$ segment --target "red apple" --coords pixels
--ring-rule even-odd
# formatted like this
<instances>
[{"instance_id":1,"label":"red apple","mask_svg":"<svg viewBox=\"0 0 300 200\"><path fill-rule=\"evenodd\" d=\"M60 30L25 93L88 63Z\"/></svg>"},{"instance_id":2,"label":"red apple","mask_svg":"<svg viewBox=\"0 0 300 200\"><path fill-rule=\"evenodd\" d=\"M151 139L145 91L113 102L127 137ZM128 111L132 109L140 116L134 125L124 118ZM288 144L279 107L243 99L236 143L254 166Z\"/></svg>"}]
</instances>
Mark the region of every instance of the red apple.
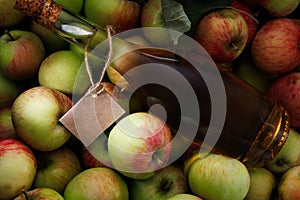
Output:
<instances>
[{"instance_id":1,"label":"red apple","mask_svg":"<svg viewBox=\"0 0 300 200\"><path fill-rule=\"evenodd\" d=\"M0 139L0 172L1 176L0 183L0 199L5 200L12 199L22 193L22 189L29 190L34 180L36 172L36 160L34 155L28 146L21 142L15 139Z\"/></svg>"},{"instance_id":2,"label":"red apple","mask_svg":"<svg viewBox=\"0 0 300 200\"><path fill-rule=\"evenodd\" d=\"M16 197L14 200L44 200L42 199L49 200L64 200L64 198L56 191L52 189L48 188L37 188L35 189L34 189L27 191L24 190L23 193Z\"/></svg>"},{"instance_id":3,"label":"red apple","mask_svg":"<svg viewBox=\"0 0 300 200\"><path fill-rule=\"evenodd\" d=\"M241 14L237 11L229 9L223 9L221 10L213 11L204 16L197 25L194 36L195 40L199 42L210 55L214 61L219 62L229 62L233 60L239 56L244 49L248 39L248 28L247 24Z\"/></svg>"},{"instance_id":4,"label":"red apple","mask_svg":"<svg viewBox=\"0 0 300 200\"><path fill-rule=\"evenodd\" d=\"M264 71L268 73L275 74L285 73L290 71L298 65L300 64L300 50L299 46L300 40L300 33L299 29L295 23L291 19L285 18L279 18L270 20L263 25L258 31L253 40L251 50L253 59L256 65Z\"/></svg>"},{"instance_id":5,"label":"red apple","mask_svg":"<svg viewBox=\"0 0 300 200\"><path fill-rule=\"evenodd\" d=\"M32 78L37 74L40 64L44 58L45 53L44 46L41 40L35 33L27 31L19 30L13 30L4 34L0 38L0 71L6 76L12 79L17 80L26 80Z\"/></svg>"},{"instance_id":6,"label":"red apple","mask_svg":"<svg viewBox=\"0 0 300 200\"><path fill-rule=\"evenodd\" d=\"M11 115L11 107L6 107L1 109L0 110L0 139L3 138L13 138L17 139L17 137L18 137L13 125Z\"/></svg>"}]
</instances>

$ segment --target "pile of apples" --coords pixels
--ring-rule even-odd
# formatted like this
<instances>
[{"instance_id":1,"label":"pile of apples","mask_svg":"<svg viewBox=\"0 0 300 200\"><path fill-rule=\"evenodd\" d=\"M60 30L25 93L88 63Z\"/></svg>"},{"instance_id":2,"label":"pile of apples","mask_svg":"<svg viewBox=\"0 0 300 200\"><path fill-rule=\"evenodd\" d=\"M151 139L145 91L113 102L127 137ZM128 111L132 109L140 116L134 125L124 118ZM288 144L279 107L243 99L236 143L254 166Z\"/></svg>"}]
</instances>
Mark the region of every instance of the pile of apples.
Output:
<instances>
[{"instance_id":1,"label":"pile of apples","mask_svg":"<svg viewBox=\"0 0 300 200\"><path fill-rule=\"evenodd\" d=\"M268 98L281 104L289 113L291 128L288 138L278 155L263 166L249 166L236 159L223 155L210 153L202 157L199 153L199 145L195 143L173 163L167 163L176 146L169 145L173 137L171 128L159 118L149 113L139 112L129 114L104 132L88 148L58 120L75 105L71 98L86 91L90 84L88 77L84 77L75 94L73 89L75 80L84 61L83 52L76 47L13 8L15 0L0 0L0 200L30 200L45 199L54 200L133 199L142 200L146 199L191 200L203 199L212 200L239 200L246 199L265 200L272 199L293 200L300 199L300 133L300 71L300 12L299 0L232 0L228 6L210 10L198 19L194 29L189 31L190 36L201 44L219 66L228 68ZM83 16L103 27L109 25L113 27L113 34L139 27L158 27L167 28L162 15L162 0L133 1L121 0L54 0L73 12ZM114 98L119 99L114 92L116 75L109 67L102 85ZM160 35L149 33L143 38L130 38L130 42L142 45L149 44Z\"/></svg>"}]
</instances>

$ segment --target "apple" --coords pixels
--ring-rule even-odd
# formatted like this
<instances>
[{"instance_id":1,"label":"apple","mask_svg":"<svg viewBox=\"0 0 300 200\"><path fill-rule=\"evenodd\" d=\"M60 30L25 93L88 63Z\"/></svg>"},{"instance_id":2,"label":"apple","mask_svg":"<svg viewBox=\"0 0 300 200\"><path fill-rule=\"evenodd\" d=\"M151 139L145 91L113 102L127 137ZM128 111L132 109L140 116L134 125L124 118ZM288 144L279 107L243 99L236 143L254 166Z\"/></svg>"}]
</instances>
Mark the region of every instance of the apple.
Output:
<instances>
[{"instance_id":1,"label":"apple","mask_svg":"<svg viewBox=\"0 0 300 200\"><path fill-rule=\"evenodd\" d=\"M208 154L201 157L193 162L188 172L188 180L192 193L204 199L216 199L220 200L225 199L237 200L244 199L249 191L250 185L250 176L247 168L243 163L236 159L225 156L218 154Z\"/></svg>"},{"instance_id":2,"label":"apple","mask_svg":"<svg viewBox=\"0 0 300 200\"><path fill-rule=\"evenodd\" d=\"M199 42L210 55L214 61L219 62L229 62L233 60L239 56L243 51L248 40L248 26L241 14L237 11L229 9L223 9L219 10L213 11L207 14L202 18L201 18L196 27L195 32L194 39Z\"/></svg>"},{"instance_id":3,"label":"apple","mask_svg":"<svg viewBox=\"0 0 300 200\"><path fill-rule=\"evenodd\" d=\"M266 162L265 166L268 169L272 172L277 174L281 174L288 170L290 168L297 165L300 165L300 135L295 129L291 128L289 132L289 135L281 150L279 152L272 160Z\"/></svg>"},{"instance_id":4,"label":"apple","mask_svg":"<svg viewBox=\"0 0 300 200\"><path fill-rule=\"evenodd\" d=\"M289 113L291 126L295 128L300 128L300 96L299 92L300 88L300 72L290 72L276 78L270 85L267 92L266 91L267 96L270 100L274 101L282 105L287 111Z\"/></svg>"},{"instance_id":5,"label":"apple","mask_svg":"<svg viewBox=\"0 0 300 200\"><path fill-rule=\"evenodd\" d=\"M0 139L0 172L1 176L0 183L0 199L5 200L12 199L17 196L21 193L23 189L28 190L31 186L34 180L36 172L36 159L33 153L29 147L21 141L14 139Z\"/></svg>"},{"instance_id":6,"label":"apple","mask_svg":"<svg viewBox=\"0 0 300 200\"><path fill-rule=\"evenodd\" d=\"M38 79L41 86L45 86L59 91L69 95L81 94L87 90L89 86L90 82L85 67L81 67L82 62L83 64L83 59L76 54L72 51L68 50L60 50L62 51L57 51L51 54L43 60L40 66L38 73Z\"/></svg>"},{"instance_id":7,"label":"apple","mask_svg":"<svg viewBox=\"0 0 300 200\"><path fill-rule=\"evenodd\" d=\"M27 144L34 149L40 151L51 151L56 149L63 145L70 138L71 134L63 125L59 123L59 118L64 114L71 108L73 103L70 98L59 91L42 86L38 86L29 89L20 94L16 99L12 107L12 120L16 131L19 137Z\"/></svg>"},{"instance_id":8,"label":"apple","mask_svg":"<svg viewBox=\"0 0 300 200\"><path fill-rule=\"evenodd\" d=\"M46 51L49 52L53 52L61 50L66 49L68 48L69 44L66 40L62 39L62 38L50 30L39 24L33 21L30 24L30 30L39 36L43 43Z\"/></svg>"},{"instance_id":9,"label":"apple","mask_svg":"<svg viewBox=\"0 0 300 200\"><path fill-rule=\"evenodd\" d=\"M246 0L248 3L253 4L259 6L267 11L271 16L280 17L284 17L290 14L298 7L299 3L299 1L297 0Z\"/></svg>"},{"instance_id":10,"label":"apple","mask_svg":"<svg viewBox=\"0 0 300 200\"><path fill-rule=\"evenodd\" d=\"M131 178L138 179L147 179L154 175L154 171L164 168L170 156L172 147L171 145L172 137L171 131L165 122L159 118L151 114L144 112L137 112L126 116L119 121L117 123L112 129L109 134L108 141L108 148L109 156L114 167L124 175Z\"/></svg>"},{"instance_id":11,"label":"apple","mask_svg":"<svg viewBox=\"0 0 300 200\"><path fill-rule=\"evenodd\" d=\"M108 150L108 140L107 135L106 133L102 133L90 146L83 146L82 149L80 157L83 165L87 170L87 168L102 167L108 167L112 168L113 167L110 160Z\"/></svg>"},{"instance_id":12,"label":"apple","mask_svg":"<svg viewBox=\"0 0 300 200\"><path fill-rule=\"evenodd\" d=\"M245 200L270 200L272 196L272 194L275 189L277 185L276 179L274 175L268 170L264 168L260 167L251 167L253 168L248 168L248 169L250 176L250 188L245 198Z\"/></svg>"},{"instance_id":13,"label":"apple","mask_svg":"<svg viewBox=\"0 0 300 200\"><path fill-rule=\"evenodd\" d=\"M17 80L26 80L32 78L37 74L40 64L44 58L45 54L44 46L41 40L35 33L27 31L19 30L14 30L7 32L0 37L0 71L6 76L12 79Z\"/></svg>"},{"instance_id":14,"label":"apple","mask_svg":"<svg viewBox=\"0 0 300 200\"><path fill-rule=\"evenodd\" d=\"M37 163L37 171L35 179L32 186L34 188L49 188L53 189L61 194L62 194L66 186L69 182L74 177L81 172L81 165L79 160L76 154L70 149L64 146L49 152L35 152Z\"/></svg>"},{"instance_id":15,"label":"apple","mask_svg":"<svg viewBox=\"0 0 300 200\"><path fill-rule=\"evenodd\" d=\"M251 48L252 56L254 61L256 65L264 71L271 74L280 74L288 72L300 64L300 50L299 46L300 38L300 32L297 26L291 19L285 18L278 18L276 19L272 19L266 22L257 32L253 40Z\"/></svg>"},{"instance_id":16,"label":"apple","mask_svg":"<svg viewBox=\"0 0 300 200\"><path fill-rule=\"evenodd\" d=\"M12 138L17 139L18 137L13 125L11 115L11 107L7 107L0 109L0 139L3 138Z\"/></svg>"},{"instance_id":17,"label":"apple","mask_svg":"<svg viewBox=\"0 0 300 200\"><path fill-rule=\"evenodd\" d=\"M106 199L125 200L129 200L129 194L128 189L126 183L119 174L111 169L107 168L95 167L97 168L91 168L83 171L74 177L68 184L64 192L64 200L89 200Z\"/></svg>"},{"instance_id":18,"label":"apple","mask_svg":"<svg viewBox=\"0 0 300 200\"><path fill-rule=\"evenodd\" d=\"M278 189L277 191L279 200L292 200L299 199L300 197L299 188L300 190L300 183L299 179L300 171L300 165L296 165L298 166L295 166L286 171L281 177L277 187Z\"/></svg>"},{"instance_id":19,"label":"apple","mask_svg":"<svg viewBox=\"0 0 300 200\"><path fill-rule=\"evenodd\" d=\"M23 191L23 193L13 199L16 200L40 200L44 199L51 200L64 200L64 198L56 191L52 189L48 188L37 188L27 191Z\"/></svg>"},{"instance_id":20,"label":"apple","mask_svg":"<svg viewBox=\"0 0 300 200\"><path fill-rule=\"evenodd\" d=\"M75 13L80 13L80 10L81 12L83 6L84 0L54 0L54 2L55 2L65 7L65 8L70 10Z\"/></svg>"},{"instance_id":21,"label":"apple","mask_svg":"<svg viewBox=\"0 0 300 200\"><path fill-rule=\"evenodd\" d=\"M86 18L90 20L104 28L107 26L112 26L112 27L116 33L135 28L139 26L140 14L141 9L138 3L133 1L123 0L109 0L111 1L103 0L85 0L84 5L84 13Z\"/></svg>"},{"instance_id":22,"label":"apple","mask_svg":"<svg viewBox=\"0 0 300 200\"><path fill-rule=\"evenodd\" d=\"M177 194L185 193L188 192L188 184L185 176L181 169L176 167L172 165L168 165L155 173L155 175L148 179L144 180L140 180L132 179L128 181L128 185L130 193L130 198L133 200L137 200L160 199L166 199Z\"/></svg>"},{"instance_id":23,"label":"apple","mask_svg":"<svg viewBox=\"0 0 300 200\"><path fill-rule=\"evenodd\" d=\"M11 106L15 99L19 94L20 90L16 81L10 79L5 76L0 72L0 109L5 108L3 107Z\"/></svg>"},{"instance_id":24,"label":"apple","mask_svg":"<svg viewBox=\"0 0 300 200\"><path fill-rule=\"evenodd\" d=\"M177 194L175 195L170 197L165 200L203 200L203 199L197 196L190 194Z\"/></svg>"},{"instance_id":25,"label":"apple","mask_svg":"<svg viewBox=\"0 0 300 200\"><path fill-rule=\"evenodd\" d=\"M18 11L13 8L14 5L16 0L0 0L0 27L11 27L17 25L23 21L25 19L25 15Z\"/></svg>"}]
</instances>

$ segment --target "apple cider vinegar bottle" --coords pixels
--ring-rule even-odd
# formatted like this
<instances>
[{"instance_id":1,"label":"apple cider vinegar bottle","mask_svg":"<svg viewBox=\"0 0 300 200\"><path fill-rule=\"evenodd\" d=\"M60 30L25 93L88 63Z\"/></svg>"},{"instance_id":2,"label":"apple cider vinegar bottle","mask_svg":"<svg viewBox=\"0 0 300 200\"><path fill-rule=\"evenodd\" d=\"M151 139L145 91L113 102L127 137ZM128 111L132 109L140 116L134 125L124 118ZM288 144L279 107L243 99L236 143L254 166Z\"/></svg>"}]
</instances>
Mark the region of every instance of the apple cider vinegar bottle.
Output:
<instances>
[{"instance_id":1,"label":"apple cider vinegar bottle","mask_svg":"<svg viewBox=\"0 0 300 200\"><path fill-rule=\"evenodd\" d=\"M250 165L263 165L265 161L273 159L280 150L288 136L289 128L289 120L288 113L279 105L268 100L265 96L235 75L228 68L217 67L206 52L192 43L188 37L183 41L178 41L180 48L155 46L151 47L131 45L120 38L114 40L118 44L112 44L118 53L123 47L117 45L126 44L128 51L124 51L113 59L113 68L125 78L130 87L123 90L130 94L137 94L144 103L146 110L164 119L175 133L173 148L177 151L186 150L182 142L189 144L194 141L200 144L203 149L236 158ZM80 16L69 11L51 0L16 0L15 8L34 19L38 23L50 29L68 41L84 47L83 41L94 37L99 27ZM94 56L104 57L103 48L96 47L92 52ZM143 29L140 33L151 29ZM107 53L107 48L104 52Z\"/></svg>"}]
</instances>

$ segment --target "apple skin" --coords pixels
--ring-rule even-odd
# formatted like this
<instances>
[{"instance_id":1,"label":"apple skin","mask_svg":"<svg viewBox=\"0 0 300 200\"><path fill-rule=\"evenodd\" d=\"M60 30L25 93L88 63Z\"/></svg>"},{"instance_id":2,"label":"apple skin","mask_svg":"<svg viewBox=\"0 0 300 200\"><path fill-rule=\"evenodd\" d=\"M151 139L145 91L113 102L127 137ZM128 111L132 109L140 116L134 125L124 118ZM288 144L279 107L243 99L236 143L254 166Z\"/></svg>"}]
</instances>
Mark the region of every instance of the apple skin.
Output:
<instances>
[{"instance_id":1,"label":"apple skin","mask_svg":"<svg viewBox=\"0 0 300 200\"><path fill-rule=\"evenodd\" d=\"M116 33L135 28L139 26L140 15L141 9L138 3L133 1L123 0L85 0L84 7L84 11L86 18L90 20L104 28L109 25L113 28Z\"/></svg>"},{"instance_id":2,"label":"apple skin","mask_svg":"<svg viewBox=\"0 0 300 200\"><path fill-rule=\"evenodd\" d=\"M15 139L0 139L0 172L1 176L0 183L0 199L5 200L12 199L17 196L21 193L23 189L28 190L31 186L34 180L37 168L36 158L31 150L27 145L20 141Z\"/></svg>"},{"instance_id":3,"label":"apple skin","mask_svg":"<svg viewBox=\"0 0 300 200\"><path fill-rule=\"evenodd\" d=\"M73 103L69 97L60 92L56 90L41 86L37 86L29 89L20 94L15 101L12 107L12 120L16 131L19 137L27 144L34 149L40 151L51 151L56 149L63 145L70 138L71 134L64 126L59 123L59 118L71 108Z\"/></svg>"},{"instance_id":4,"label":"apple skin","mask_svg":"<svg viewBox=\"0 0 300 200\"><path fill-rule=\"evenodd\" d=\"M179 194L172 196L166 199L167 200L203 200L203 199L197 196L190 194Z\"/></svg>"},{"instance_id":5,"label":"apple skin","mask_svg":"<svg viewBox=\"0 0 300 200\"><path fill-rule=\"evenodd\" d=\"M281 150L279 152L275 157L274 159L266 162L265 167L275 174L281 174L288 170L290 168L297 165L300 165L300 134L292 128L291 128L289 132L289 135Z\"/></svg>"},{"instance_id":6,"label":"apple skin","mask_svg":"<svg viewBox=\"0 0 300 200\"><path fill-rule=\"evenodd\" d=\"M274 80L270 85L266 93L267 97L271 100L276 102L282 105L287 111L289 113L291 126L295 128L300 128L300 92L299 94L300 88L300 72L291 72L282 75L275 79Z\"/></svg>"},{"instance_id":7,"label":"apple skin","mask_svg":"<svg viewBox=\"0 0 300 200\"><path fill-rule=\"evenodd\" d=\"M0 109L0 139L7 138L11 138L18 139L18 137L13 125L11 115L11 107L7 107Z\"/></svg>"},{"instance_id":8,"label":"apple skin","mask_svg":"<svg viewBox=\"0 0 300 200\"><path fill-rule=\"evenodd\" d=\"M91 200L106 199L125 200L129 200L129 194L128 189L126 183L121 176L111 169L107 168L95 167L97 168L91 168L81 172L70 181L66 188L64 192L64 196L65 200Z\"/></svg>"},{"instance_id":9,"label":"apple skin","mask_svg":"<svg viewBox=\"0 0 300 200\"><path fill-rule=\"evenodd\" d=\"M111 161L115 169L116 169L125 176L135 179L147 179L154 175L155 171L160 169L165 166L170 156L172 148L171 144L172 138L171 131L164 121L153 115L145 112L137 112L126 116L119 121L112 129L109 134L108 141L108 150Z\"/></svg>"},{"instance_id":10,"label":"apple skin","mask_svg":"<svg viewBox=\"0 0 300 200\"><path fill-rule=\"evenodd\" d=\"M192 193L205 199L213 199L224 200L222 199L239 200L245 198L250 187L250 176L248 171L245 165L236 159L217 154L207 154L201 158L201 157L193 162L188 172L188 180Z\"/></svg>"},{"instance_id":11,"label":"apple skin","mask_svg":"<svg viewBox=\"0 0 300 200\"><path fill-rule=\"evenodd\" d=\"M45 52L44 46L40 38L34 33L29 31L17 30L13 30L8 33L3 34L0 38L0 71L6 76L14 80L26 80L32 78L37 74L40 64L44 58ZM11 34L12 38L8 35Z\"/></svg>"},{"instance_id":12,"label":"apple skin","mask_svg":"<svg viewBox=\"0 0 300 200\"><path fill-rule=\"evenodd\" d=\"M133 200L138 200L161 199L166 199L174 195L188 192L188 185L186 177L180 168L178 168L172 165L168 165L155 173L155 175L148 179L144 180L138 180L132 179L128 181L128 183L130 194L130 198Z\"/></svg>"},{"instance_id":13,"label":"apple skin","mask_svg":"<svg viewBox=\"0 0 300 200\"><path fill-rule=\"evenodd\" d=\"M22 22L25 18L25 15L18 11L13 8L16 0L0 0L0 27L11 27L17 25Z\"/></svg>"},{"instance_id":14,"label":"apple skin","mask_svg":"<svg viewBox=\"0 0 300 200\"><path fill-rule=\"evenodd\" d=\"M272 19L266 22L257 32L253 40L251 48L252 57L256 65L264 71L271 74L280 74L288 72L300 64L300 50L299 46L300 38L300 32L296 24L291 20L287 18L279 18L275 19Z\"/></svg>"},{"instance_id":15,"label":"apple skin","mask_svg":"<svg viewBox=\"0 0 300 200\"><path fill-rule=\"evenodd\" d=\"M60 50L62 51L57 51L51 54L43 60L40 66L38 73L38 79L41 86L45 86L59 91L64 93L68 95L77 95L81 94L87 90L89 86L90 82L88 76L84 67L80 67L84 60L82 58L72 51L68 50Z\"/></svg>"},{"instance_id":16,"label":"apple skin","mask_svg":"<svg viewBox=\"0 0 300 200\"><path fill-rule=\"evenodd\" d=\"M272 194L275 189L277 185L276 179L274 175L268 170L264 168L260 167L254 167L248 169L250 176L250 188L244 200L270 200L272 196Z\"/></svg>"},{"instance_id":17,"label":"apple skin","mask_svg":"<svg viewBox=\"0 0 300 200\"><path fill-rule=\"evenodd\" d=\"M13 103L15 99L19 94L20 90L16 81L10 79L5 76L1 73L0 74L0 109L5 108L3 107L11 106Z\"/></svg>"},{"instance_id":18,"label":"apple skin","mask_svg":"<svg viewBox=\"0 0 300 200\"><path fill-rule=\"evenodd\" d=\"M64 146L58 149L48 152L35 152L36 159L38 164L37 167L37 171L35 179L32 186L34 188L49 188L53 189L61 194L63 194L64 189L71 179L81 172L81 165L79 159L75 153L70 149Z\"/></svg>"},{"instance_id":19,"label":"apple skin","mask_svg":"<svg viewBox=\"0 0 300 200\"><path fill-rule=\"evenodd\" d=\"M300 167L299 165L293 167L288 170L282 175L278 184L278 189L277 191L279 200L293 200L300 199L300 192L299 194L300 183L299 179L300 173Z\"/></svg>"},{"instance_id":20,"label":"apple skin","mask_svg":"<svg viewBox=\"0 0 300 200\"><path fill-rule=\"evenodd\" d=\"M214 61L222 63L223 62L229 62L235 59L241 54L245 47L248 40L248 27L246 22L240 13L234 10L228 9L223 9L221 10L213 11L207 14L202 18L201 18L196 27L195 32L194 39L199 42L210 55Z\"/></svg>"},{"instance_id":21,"label":"apple skin","mask_svg":"<svg viewBox=\"0 0 300 200\"><path fill-rule=\"evenodd\" d=\"M14 199L15 200L28 200L26 197L27 196L30 200L40 200L44 199L51 200L64 200L64 198L56 191L52 189L48 188L38 188L23 192L23 194L21 194ZM26 194L26 196L24 195Z\"/></svg>"}]
</instances>

